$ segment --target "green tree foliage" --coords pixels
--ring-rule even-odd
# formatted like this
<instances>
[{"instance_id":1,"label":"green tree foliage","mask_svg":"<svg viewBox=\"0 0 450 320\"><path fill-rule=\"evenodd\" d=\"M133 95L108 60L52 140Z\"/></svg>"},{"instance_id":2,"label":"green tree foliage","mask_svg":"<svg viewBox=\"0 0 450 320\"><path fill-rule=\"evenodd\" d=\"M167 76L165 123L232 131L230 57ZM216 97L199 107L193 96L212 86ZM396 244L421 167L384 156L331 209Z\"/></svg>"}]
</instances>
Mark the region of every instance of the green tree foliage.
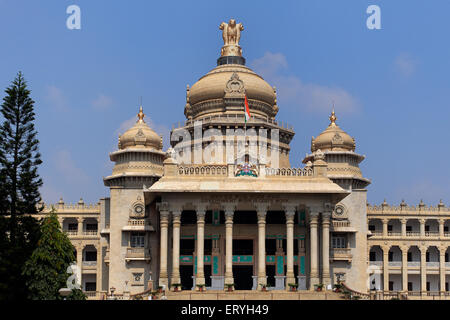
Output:
<instances>
[{"instance_id":1,"label":"green tree foliage","mask_svg":"<svg viewBox=\"0 0 450 320\"><path fill-rule=\"evenodd\" d=\"M17 224L16 220L18 215L38 213L37 205L41 200L39 189L42 185L42 181L39 177L37 170L38 166L42 163L38 150L39 142L36 137L37 133L34 127L35 114L34 111L34 102L31 98L26 82L21 72L19 72L12 85L5 90L6 95L0 110L4 120L0 128L0 176L3 180L0 194L5 202L2 206L3 212L11 217L10 236L11 242L14 243L17 239Z\"/></svg>"},{"instance_id":2,"label":"green tree foliage","mask_svg":"<svg viewBox=\"0 0 450 320\"><path fill-rule=\"evenodd\" d=\"M41 162L38 146L37 133L34 127L35 114L34 109L34 102L31 97L22 73L19 72L12 84L5 90L6 94L0 109L2 121L0 129L0 262L0 299L15 299L26 298L27 294L25 282L21 274L24 263L28 260L36 245L39 234L39 226L38 221L28 216L39 211L37 205L41 200L39 191L42 181L36 171Z\"/></svg>"},{"instance_id":3,"label":"green tree foliage","mask_svg":"<svg viewBox=\"0 0 450 320\"><path fill-rule=\"evenodd\" d=\"M25 264L23 274L27 279L26 283L29 291L29 298L36 300L58 300L62 299L59 293L59 289L67 286L67 280L70 276L67 272L68 267L75 261L74 248L66 234L62 232L54 209L44 218L41 224L41 236L38 242L37 247L33 252L30 258ZM79 289L71 291L73 292L67 299L85 299L85 295Z\"/></svg>"}]
</instances>

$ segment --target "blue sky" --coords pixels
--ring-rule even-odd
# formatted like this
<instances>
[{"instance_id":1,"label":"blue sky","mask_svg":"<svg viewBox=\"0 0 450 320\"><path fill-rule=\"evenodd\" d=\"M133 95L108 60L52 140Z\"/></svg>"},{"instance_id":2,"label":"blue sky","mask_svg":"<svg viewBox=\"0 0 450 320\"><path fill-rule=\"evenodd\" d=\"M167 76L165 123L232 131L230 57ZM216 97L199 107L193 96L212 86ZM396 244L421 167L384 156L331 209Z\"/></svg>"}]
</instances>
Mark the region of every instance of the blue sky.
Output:
<instances>
[{"instance_id":1,"label":"blue sky","mask_svg":"<svg viewBox=\"0 0 450 320\"><path fill-rule=\"evenodd\" d=\"M118 134L134 121L138 108L139 96L143 97L144 110L154 129L167 137L172 124L184 119L185 89L214 67L222 45L222 38L217 25L232 18L244 24L241 43L247 64L278 89L279 120L287 121L294 126L296 134L291 144L291 165L299 166L304 155L309 151L311 136L316 136L326 128L332 100L336 101L338 124L356 139L356 151L368 157L361 165L364 175L372 180L368 193L369 203L381 203L384 199L396 205L403 199L410 204L417 204L422 198L426 203L436 205L441 198L448 205L450 201L449 139L450 135L450 49L448 17L450 2L444 0L426 1L235 1L164 1L48 0L44 1L0 0L0 96L19 70L23 72L29 84L35 104L43 164L39 171L45 183L42 192L45 202L55 202L62 196L66 202L77 202L81 196L87 202L94 202L110 193L101 178L110 174L112 167L108 154L117 148ZM67 30L66 25L66 8L73 3L81 7L81 30ZM366 9L371 3L381 7L381 30L369 30L366 26Z\"/></svg>"}]
</instances>

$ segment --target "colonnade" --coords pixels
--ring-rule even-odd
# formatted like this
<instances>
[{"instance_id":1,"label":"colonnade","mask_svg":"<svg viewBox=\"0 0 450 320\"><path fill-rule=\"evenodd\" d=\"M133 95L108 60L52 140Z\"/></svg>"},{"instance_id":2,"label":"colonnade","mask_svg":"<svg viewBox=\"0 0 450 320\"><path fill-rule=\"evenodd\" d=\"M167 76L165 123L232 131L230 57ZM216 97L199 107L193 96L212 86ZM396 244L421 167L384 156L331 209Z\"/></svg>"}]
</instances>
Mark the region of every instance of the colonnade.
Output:
<instances>
[{"instance_id":1,"label":"colonnade","mask_svg":"<svg viewBox=\"0 0 450 320\"><path fill-rule=\"evenodd\" d=\"M168 239L169 217L172 212L172 229L173 240L171 284L180 284L180 244L181 206L174 206L163 202L159 204L160 220L160 266L159 285L169 288L168 269ZM329 245L330 220L331 212L322 212L322 248L319 248L319 235L318 231L319 217L319 210L309 212L310 242L310 287L320 283L320 275L322 275L322 282L325 286L331 283L330 275L329 254L330 250ZM258 238L258 263L257 268L258 288L267 284L266 267L266 250L265 246L266 232L266 219L269 203L256 203ZM233 253L233 219L236 208L236 202L230 202L221 204L225 214L225 263L224 282L225 286L234 284L232 265ZM283 206L286 219L286 285L296 282L294 274L294 219L297 206L288 204ZM197 271L194 282L198 285L205 285L204 266L204 241L206 204L196 205L197 229ZM322 270L319 270L319 249L323 258Z\"/></svg>"}]
</instances>

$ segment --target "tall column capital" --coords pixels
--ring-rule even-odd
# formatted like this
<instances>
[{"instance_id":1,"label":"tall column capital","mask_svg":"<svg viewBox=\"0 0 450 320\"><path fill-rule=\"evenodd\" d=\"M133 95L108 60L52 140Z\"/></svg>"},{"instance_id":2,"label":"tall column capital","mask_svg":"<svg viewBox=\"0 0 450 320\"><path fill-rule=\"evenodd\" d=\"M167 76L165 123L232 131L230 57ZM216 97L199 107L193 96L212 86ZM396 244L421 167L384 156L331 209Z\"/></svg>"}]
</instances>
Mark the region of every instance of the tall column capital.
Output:
<instances>
[{"instance_id":1,"label":"tall column capital","mask_svg":"<svg viewBox=\"0 0 450 320\"><path fill-rule=\"evenodd\" d=\"M319 216L319 212L317 211L311 211L309 214L309 220L310 224L314 224L317 225Z\"/></svg>"},{"instance_id":2,"label":"tall column capital","mask_svg":"<svg viewBox=\"0 0 450 320\"><path fill-rule=\"evenodd\" d=\"M228 212L234 213L235 209L236 211L237 203L235 202L225 202L221 204L223 205L222 206L225 212L226 215L227 213Z\"/></svg>"},{"instance_id":3,"label":"tall column capital","mask_svg":"<svg viewBox=\"0 0 450 320\"><path fill-rule=\"evenodd\" d=\"M292 202L290 203L286 203L282 204L283 209L286 213L289 212L294 212L295 214L298 204L296 203L292 203Z\"/></svg>"},{"instance_id":4,"label":"tall column capital","mask_svg":"<svg viewBox=\"0 0 450 320\"><path fill-rule=\"evenodd\" d=\"M439 225L444 225L445 224L445 220L442 218L441 217L438 221Z\"/></svg>"},{"instance_id":5,"label":"tall column capital","mask_svg":"<svg viewBox=\"0 0 450 320\"><path fill-rule=\"evenodd\" d=\"M403 255L407 255L408 251L409 251L410 247L406 245L402 245L404 246L400 246L400 250L401 250Z\"/></svg>"},{"instance_id":6,"label":"tall column capital","mask_svg":"<svg viewBox=\"0 0 450 320\"><path fill-rule=\"evenodd\" d=\"M206 211L202 210L204 211L196 211L197 221L198 222L204 222L206 213Z\"/></svg>"},{"instance_id":7,"label":"tall column capital","mask_svg":"<svg viewBox=\"0 0 450 320\"><path fill-rule=\"evenodd\" d=\"M322 222L323 224L328 223L328 224L330 223L331 213L332 212L323 212L322 215Z\"/></svg>"},{"instance_id":8,"label":"tall column capital","mask_svg":"<svg viewBox=\"0 0 450 320\"><path fill-rule=\"evenodd\" d=\"M167 202L161 202L156 204L157 209L161 212L164 211L169 211L169 203Z\"/></svg>"},{"instance_id":9,"label":"tall column capital","mask_svg":"<svg viewBox=\"0 0 450 320\"><path fill-rule=\"evenodd\" d=\"M175 226L179 226L181 223L181 211L173 211L172 214L172 222L174 226L175 228Z\"/></svg>"},{"instance_id":10,"label":"tall column capital","mask_svg":"<svg viewBox=\"0 0 450 320\"><path fill-rule=\"evenodd\" d=\"M404 218L400 219L401 224L406 224L408 219Z\"/></svg>"},{"instance_id":11,"label":"tall column capital","mask_svg":"<svg viewBox=\"0 0 450 320\"><path fill-rule=\"evenodd\" d=\"M233 223L234 211L225 211L225 217L226 223Z\"/></svg>"},{"instance_id":12,"label":"tall column capital","mask_svg":"<svg viewBox=\"0 0 450 320\"><path fill-rule=\"evenodd\" d=\"M426 223L426 219L425 218L421 218L419 219L418 219L420 224L425 224Z\"/></svg>"},{"instance_id":13,"label":"tall column capital","mask_svg":"<svg viewBox=\"0 0 450 320\"><path fill-rule=\"evenodd\" d=\"M384 224L388 224L389 220L388 218L385 218L381 219L382 223L382 224L386 225Z\"/></svg>"},{"instance_id":14,"label":"tall column capital","mask_svg":"<svg viewBox=\"0 0 450 320\"><path fill-rule=\"evenodd\" d=\"M265 223L266 221L266 219L267 211L257 211L257 215L258 223Z\"/></svg>"},{"instance_id":15,"label":"tall column capital","mask_svg":"<svg viewBox=\"0 0 450 320\"><path fill-rule=\"evenodd\" d=\"M205 213L207 209L208 205L208 203L204 202L199 202L195 204L195 207L197 214L200 213Z\"/></svg>"},{"instance_id":16,"label":"tall column capital","mask_svg":"<svg viewBox=\"0 0 450 320\"><path fill-rule=\"evenodd\" d=\"M256 202L253 204L255 208L258 213L261 212L267 212L268 209L270 204L269 202Z\"/></svg>"},{"instance_id":17,"label":"tall column capital","mask_svg":"<svg viewBox=\"0 0 450 320\"><path fill-rule=\"evenodd\" d=\"M385 245L381 246L381 247L383 251L383 254L387 255L389 253L391 246L389 245Z\"/></svg>"},{"instance_id":18,"label":"tall column capital","mask_svg":"<svg viewBox=\"0 0 450 320\"><path fill-rule=\"evenodd\" d=\"M295 211L286 211L285 213L286 219L286 223L293 223L294 221Z\"/></svg>"},{"instance_id":19,"label":"tall column capital","mask_svg":"<svg viewBox=\"0 0 450 320\"><path fill-rule=\"evenodd\" d=\"M420 245L422 246L419 246L419 249L421 253L421 255L426 255L427 249L428 251L428 246L424 245Z\"/></svg>"},{"instance_id":20,"label":"tall column capital","mask_svg":"<svg viewBox=\"0 0 450 320\"><path fill-rule=\"evenodd\" d=\"M170 214L170 212L168 211L160 211L160 220L161 222L165 221L163 222L168 222Z\"/></svg>"}]
</instances>

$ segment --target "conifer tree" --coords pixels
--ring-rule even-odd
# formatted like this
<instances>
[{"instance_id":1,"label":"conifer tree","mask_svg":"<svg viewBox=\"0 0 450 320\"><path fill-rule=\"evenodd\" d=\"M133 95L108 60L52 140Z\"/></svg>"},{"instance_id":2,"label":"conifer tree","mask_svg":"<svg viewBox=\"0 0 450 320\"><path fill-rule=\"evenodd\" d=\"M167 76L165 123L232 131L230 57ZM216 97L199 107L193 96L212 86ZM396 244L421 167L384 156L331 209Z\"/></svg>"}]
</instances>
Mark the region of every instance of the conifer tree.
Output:
<instances>
[{"instance_id":1,"label":"conifer tree","mask_svg":"<svg viewBox=\"0 0 450 320\"><path fill-rule=\"evenodd\" d=\"M39 226L38 221L29 215L39 211L37 205L41 200L39 191L42 181L36 171L41 162L38 146L37 133L34 126L35 115L34 110L34 102L31 98L26 82L20 71L10 86L5 90L6 94L0 109L1 114L0 135L0 233L0 280L0 299L18 299L27 297L25 281L22 276L22 268L35 248L39 234Z\"/></svg>"},{"instance_id":2,"label":"conifer tree","mask_svg":"<svg viewBox=\"0 0 450 320\"><path fill-rule=\"evenodd\" d=\"M38 187L42 186L42 181L39 177L37 170L38 166L42 163L38 149L39 143L34 125L35 116L34 109L34 102L31 98L26 82L21 72L19 72L12 84L5 91L6 95L3 99L3 103L0 110L4 120L0 128L0 176L2 179L0 191L0 195L3 199L4 203L0 208L2 210L1 214L10 216L10 238L13 245L17 242L17 218L25 214L32 214L38 212L37 205L41 199Z\"/></svg>"}]
</instances>

